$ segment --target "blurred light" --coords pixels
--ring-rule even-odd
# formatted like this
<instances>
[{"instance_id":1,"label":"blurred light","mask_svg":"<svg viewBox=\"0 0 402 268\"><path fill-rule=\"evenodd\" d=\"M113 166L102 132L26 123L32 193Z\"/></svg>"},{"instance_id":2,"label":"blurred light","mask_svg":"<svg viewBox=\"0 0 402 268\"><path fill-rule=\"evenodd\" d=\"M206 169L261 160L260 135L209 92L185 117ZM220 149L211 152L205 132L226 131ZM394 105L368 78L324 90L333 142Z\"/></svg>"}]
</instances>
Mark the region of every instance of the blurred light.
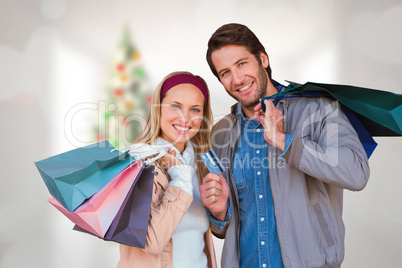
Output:
<instances>
[{"instance_id":1,"label":"blurred light","mask_svg":"<svg viewBox=\"0 0 402 268\"><path fill-rule=\"evenodd\" d=\"M53 61L52 87L53 91L54 122L53 129L56 140L56 146L61 151L72 148L84 146L97 141L91 138L92 128L97 122L98 112L95 108L99 105L94 102L94 92L101 90L97 87L98 83L95 81L102 81L96 74L98 67L89 57L84 54L79 53L68 47L60 42L57 42L53 49L54 54Z\"/></svg>"},{"instance_id":2,"label":"blurred light","mask_svg":"<svg viewBox=\"0 0 402 268\"><path fill-rule=\"evenodd\" d=\"M32 268L55 267L52 261L54 259L48 256L54 256L54 245L48 241L39 239L35 240L36 239L30 240L26 239L14 244L5 251L0 261L0 267L3 268L29 267Z\"/></svg>"},{"instance_id":3,"label":"blurred light","mask_svg":"<svg viewBox=\"0 0 402 268\"><path fill-rule=\"evenodd\" d=\"M374 59L393 64L402 64L402 53L400 53L402 45L402 36L400 33L402 26L402 6L394 6L380 13L376 12L362 12L353 19L349 27L349 40L356 50L364 53Z\"/></svg>"},{"instance_id":4,"label":"blurred light","mask_svg":"<svg viewBox=\"0 0 402 268\"><path fill-rule=\"evenodd\" d=\"M21 54L16 50L12 48L4 46L0 46L0 89L1 87L0 101L10 99L20 91L20 79L18 79L22 73L21 68L22 68L23 58Z\"/></svg>"},{"instance_id":5,"label":"blurred light","mask_svg":"<svg viewBox=\"0 0 402 268\"><path fill-rule=\"evenodd\" d=\"M60 19L64 15L66 8L66 4L64 0L43 0L41 4L41 9L42 13L46 18L53 19Z\"/></svg>"},{"instance_id":6,"label":"blurred light","mask_svg":"<svg viewBox=\"0 0 402 268\"><path fill-rule=\"evenodd\" d=\"M326 46L319 46L315 52L306 55L303 62L303 67L299 71L300 77L308 77L308 81L313 82L321 82L330 83L336 81L338 74L337 70L338 66L337 59L340 57L337 57L337 49L336 45L329 44ZM306 81L294 81L297 82L308 82Z\"/></svg>"}]
</instances>

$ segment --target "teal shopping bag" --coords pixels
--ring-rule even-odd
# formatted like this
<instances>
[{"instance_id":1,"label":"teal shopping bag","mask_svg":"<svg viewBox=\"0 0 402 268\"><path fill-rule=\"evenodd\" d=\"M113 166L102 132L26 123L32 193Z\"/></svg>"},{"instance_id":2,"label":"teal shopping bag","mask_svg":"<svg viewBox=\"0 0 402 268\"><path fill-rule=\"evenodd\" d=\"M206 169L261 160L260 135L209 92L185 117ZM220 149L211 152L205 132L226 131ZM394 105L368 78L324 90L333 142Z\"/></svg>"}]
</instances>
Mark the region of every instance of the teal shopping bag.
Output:
<instances>
[{"instance_id":1,"label":"teal shopping bag","mask_svg":"<svg viewBox=\"0 0 402 268\"><path fill-rule=\"evenodd\" d=\"M327 93L354 112L356 116L366 128L372 136L402 136L402 95L380 90L345 85L314 83L310 82L301 86L301 90L308 92L320 92Z\"/></svg>"},{"instance_id":2,"label":"teal shopping bag","mask_svg":"<svg viewBox=\"0 0 402 268\"><path fill-rule=\"evenodd\" d=\"M103 141L84 147L78 148L34 163L35 164L45 183L51 195L68 210L71 212L84 202L84 200L90 197L104 186L115 177L135 159L129 157L128 152L122 153L118 151L107 141Z\"/></svg>"},{"instance_id":3,"label":"teal shopping bag","mask_svg":"<svg viewBox=\"0 0 402 268\"><path fill-rule=\"evenodd\" d=\"M370 157L377 145L372 136L402 136L402 95L379 90L346 85L315 83L309 82L302 84L291 82L285 89L273 95L261 99L262 108L265 112L265 99L272 99L275 105L281 98L314 97L329 97L338 101L349 120L356 131L368 157Z\"/></svg>"},{"instance_id":4,"label":"teal shopping bag","mask_svg":"<svg viewBox=\"0 0 402 268\"><path fill-rule=\"evenodd\" d=\"M265 110L264 99L275 99L274 102L281 98L304 97L315 97L326 96L335 99L344 106L350 109L367 130L371 136L402 136L402 95L380 90L359 87L347 85L328 84L308 82L304 84L300 84L292 82L283 91L271 96L261 99L262 109Z\"/></svg>"}]
</instances>

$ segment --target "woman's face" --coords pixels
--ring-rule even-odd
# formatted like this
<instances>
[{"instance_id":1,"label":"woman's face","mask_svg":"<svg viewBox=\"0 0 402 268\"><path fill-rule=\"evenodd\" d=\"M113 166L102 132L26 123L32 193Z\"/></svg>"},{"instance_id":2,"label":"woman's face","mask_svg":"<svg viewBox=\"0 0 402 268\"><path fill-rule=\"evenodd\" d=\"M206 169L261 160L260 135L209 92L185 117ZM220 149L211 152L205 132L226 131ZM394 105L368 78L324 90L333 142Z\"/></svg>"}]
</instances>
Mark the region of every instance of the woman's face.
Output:
<instances>
[{"instance_id":1,"label":"woman's face","mask_svg":"<svg viewBox=\"0 0 402 268\"><path fill-rule=\"evenodd\" d=\"M180 152L183 152L186 142L196 135L200 128L201 123L203 119L204 103L204 98L202 92L195 86L191 84L180 84L173 87L166 92L162 102L161 113L161 130L162 132L161 137L173 144Z\"/></svg>"}]
</instances>

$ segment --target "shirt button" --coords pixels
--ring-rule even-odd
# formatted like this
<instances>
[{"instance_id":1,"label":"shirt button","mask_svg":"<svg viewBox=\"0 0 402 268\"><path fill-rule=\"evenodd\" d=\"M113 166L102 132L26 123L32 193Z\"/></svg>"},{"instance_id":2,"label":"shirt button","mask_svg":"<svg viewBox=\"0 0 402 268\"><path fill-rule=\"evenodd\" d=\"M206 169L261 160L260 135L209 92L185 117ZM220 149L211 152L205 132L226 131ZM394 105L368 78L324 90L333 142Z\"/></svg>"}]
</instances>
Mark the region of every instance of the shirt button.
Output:
<instances>
[{"instance_id":1,"label":"shirt button","mask_svg":"<svg viewBox=\"0 0 402 268\"><path fill-rule=\"evenodd\" d=\"M260 175L262 173L259 171L258 170L257 175Z\"/></svg>"},{"instance_id":2,"label":"shirt button","mask_svg":"<svg viewBox=\"0 0 402 268\"><path fill-rule=\"evenodd\" d=\"M259 154L260 152L260 150L256 150L256 153Z\"/></svg>"},{"instance_id":3,"label":"shirt button","mask_svg":"<svg viewBox=\"0 0 402 268\"><path fill-rule=\"evenodd\" d=\"M265 242L263 241L262 240L261 245L265 245Z\"/></svg>"},{"instance_id":4,"label":"shirt button","mask_svg":"<svg viewBox=\"0 0 402 268\"><path fill-rule=\"evenodd\" d=\"M259 133L261 130L259 129L255 130Z\"/></svg>"},{"instance_id":5,"label":"shirt button","mask_svg":"<svg viewBox=\"0 0 402 268\"><path fill-rule=\"evenodd\" d=\"M263 221L264 221L264 217L261 217L260 220Z\"/></svg>"},{"instance_id":6,"label":"shirt button","mask_svg":"<svg viewBox=\"0 0 402 268\"><path fill-rule=\"evenodd\" d=\"M263 195L259 195L259 198L262 199L263 197Z\"/></svg>"},{"instance_id":7,"label":"shirt button","mask_svg":"<svg viewBox=\"0 0 402 268\"><path fill-rule=\"evenodd\" d=\"M265 262L263 265L262 263L262 267L266 267L266 266Z\"/></svg>"}]
</instances>

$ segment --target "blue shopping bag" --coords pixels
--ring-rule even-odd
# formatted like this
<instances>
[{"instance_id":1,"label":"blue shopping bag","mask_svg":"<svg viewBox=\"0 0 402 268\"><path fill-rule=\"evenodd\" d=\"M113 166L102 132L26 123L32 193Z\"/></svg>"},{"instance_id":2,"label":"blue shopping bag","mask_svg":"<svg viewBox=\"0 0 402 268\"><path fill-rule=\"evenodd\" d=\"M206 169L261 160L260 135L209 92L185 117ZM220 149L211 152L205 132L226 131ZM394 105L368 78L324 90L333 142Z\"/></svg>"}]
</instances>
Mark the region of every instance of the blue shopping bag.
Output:
<instances>
[{"instance_id":1,"label":"blue shopping bag","mask_svg":"<svg viewBox=\"0 0 402 268\"><path fill-rule=\"evenodd\" d=\"M68 210L71 212L84 202L88 198L98 191L128 166L134 159L128 155L128 152L119 152L107 141L103 141L84 147L79 148L35 162L35 164L39 171L51 195Z\"/></svg>"}]
</instances>

